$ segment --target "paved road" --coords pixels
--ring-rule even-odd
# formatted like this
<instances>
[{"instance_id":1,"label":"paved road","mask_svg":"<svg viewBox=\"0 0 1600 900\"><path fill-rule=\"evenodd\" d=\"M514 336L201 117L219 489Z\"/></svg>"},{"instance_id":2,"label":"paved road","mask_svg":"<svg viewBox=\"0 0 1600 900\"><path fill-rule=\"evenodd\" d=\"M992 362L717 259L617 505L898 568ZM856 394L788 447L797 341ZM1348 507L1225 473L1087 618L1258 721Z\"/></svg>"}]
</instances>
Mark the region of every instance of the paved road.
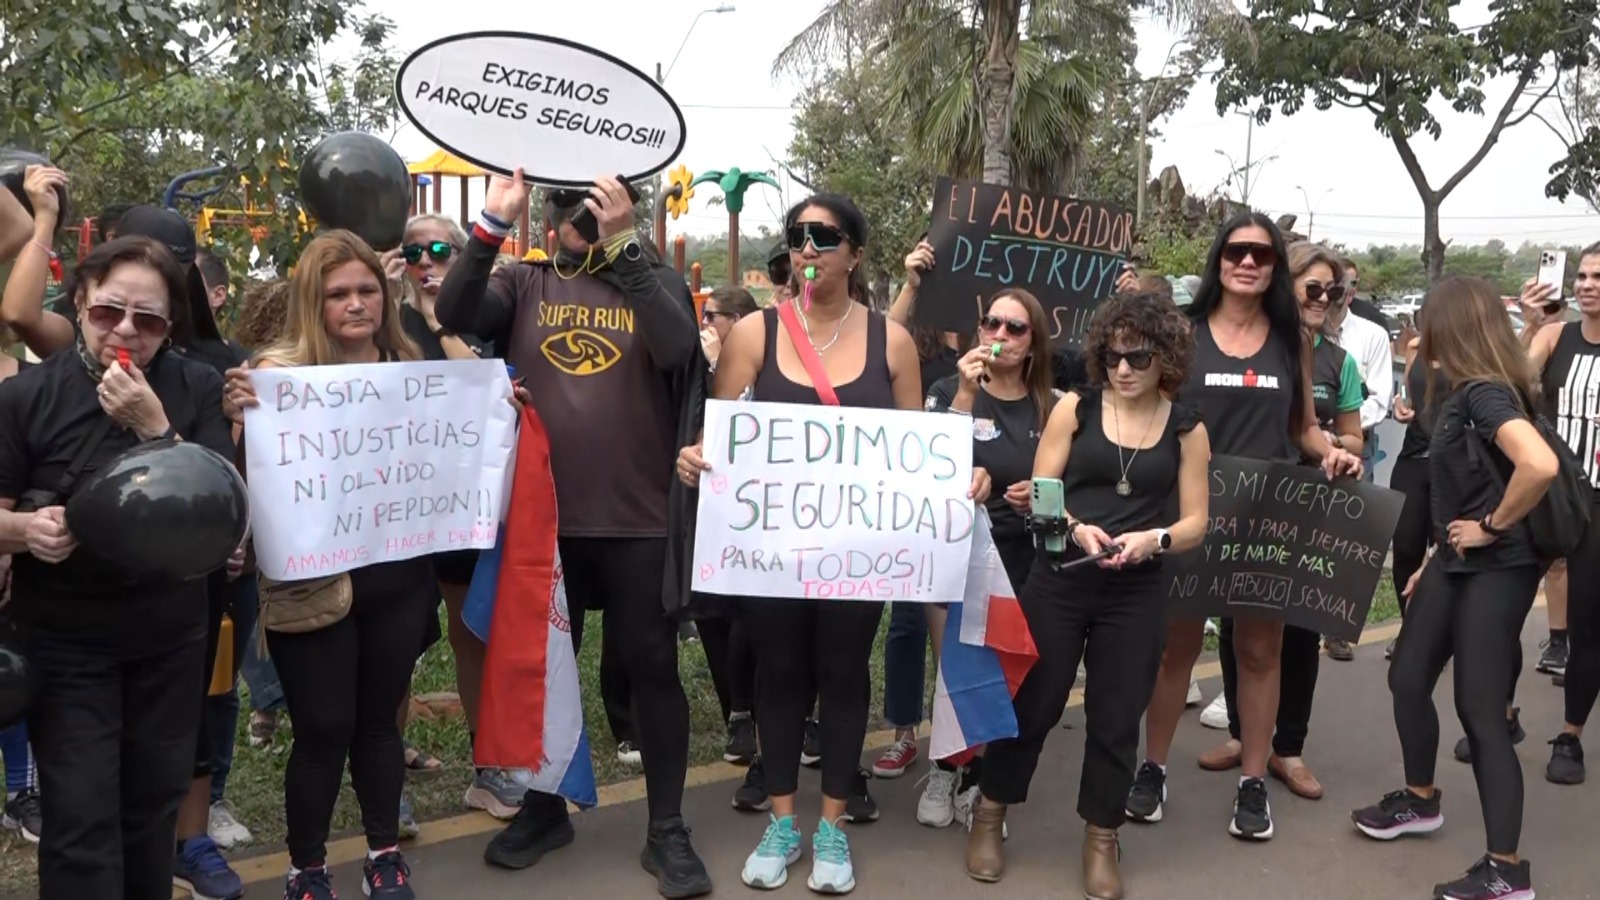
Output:
<instances>
[{"instance_id":1,"label":"paved road","mask_svg":"<svg viewBox=\"0 0 1600 900\"><path fill-rule=\"evenodd\" d=\"M1125 870L1130 898L1229 898L1240 896L1329 900L1363 897L1427 898L1434 883L1454 876L1482 853L1483 835L1470 769L1448 758L1460 730L1453 716L1448 673L1438 693L1444 737L1439 774L1449 824L1432 838L1393 845L1377 845L1353 832L1347 812L1402 784L1399 748L1390 713L1382 649L1394 626L1370 630L1353 663L1324 662L1307 758L1328 789L1324 801L1303 802L1276 785L1272 793L1279 837L1265 845L1243 845L1225 833L1235 775L1205 773L1192 762L1220 736L1199 726L1197 710L1188 712L1177 736L1168 817L1160 826L1124 829ZM999 885L979 886L964 875L964 834L956 829L933 831L915 824L916 777L872 784L884 814L876 824L850 827L860 896L886 900L982 896L997 898L1077 897L1081 824L1073 810L1082 751L1082 710L1074 707L1050 743L1030 803L1012 812L1007 877ZM641 803L606 805L578 819L578 842L521 874L491 870L480 861L487 833L458 835L490 827L486 820L467 818L424 825L424 842L408 852L419 897L500 900L651 900L655 884L637 866L644 826ZM1529 669L1520 701L1530 738L1519 748L1528 787L1523 843L1541 897L1577 900L1600 897L1594 840L1600 784L1558 788L1542 780L1548 739L1560 725L1560 691ZM732 780L691 788L685 804L696 842L724 897L748 895L737 876L743 859L759 838L764 821L729 809ZM281 897L281 857L258 860L248 900ZM343 894L359 896L359 868L348 862L335 870ZM1544 630L1543 612L1536 611L1523 635L1531 661ZM806 897L804 859L782 896ZM696 781L739 776L730 766L696 772ZM817 776L808 771L802 779L803 797L817 797ZM1204 684L1208 698L1221 688L1212 663ZM804 828L814 828L815 800L806 801ZM338 857L355 858L348 845Z\"/></svg>"}]
</instances>

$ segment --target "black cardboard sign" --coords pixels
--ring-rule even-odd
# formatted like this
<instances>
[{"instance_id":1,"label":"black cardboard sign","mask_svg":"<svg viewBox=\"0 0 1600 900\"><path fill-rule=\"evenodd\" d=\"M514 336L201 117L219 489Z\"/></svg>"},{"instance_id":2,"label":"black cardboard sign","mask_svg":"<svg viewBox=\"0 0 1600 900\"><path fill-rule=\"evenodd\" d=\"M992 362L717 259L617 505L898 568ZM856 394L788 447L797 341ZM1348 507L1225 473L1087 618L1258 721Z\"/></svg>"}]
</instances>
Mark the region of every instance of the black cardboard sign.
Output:
<instances>
[{"instance_id":1,"label":"black cardboard sign","mask_svg":"<svg viewBox=\"0 0 1600 900\"><path fill-rule=\"evenodd\" d=\"M1267 615L1324 635L1353 641L1360 637L1405 500L1401 493L1343 477L1330 483L1320 469L1218 455L1211 462L1208 534L1201 549L1168 559L1164 573L1173 610L1191 616Z\"/></svg>"},{"instance_id":2,"label":"black cardboard sign","mask_svg":"<svg viewBox=\"0 0 1600 900\"><path fill-rule=\"evenodd\" d=\"M1026 289L1040 300L1050 321L1052 342L1078 343L1097 302L1111 294L1132 247L1133 220L1130 212L1097 202L1026 191L1004 186L940 178L936 184L928 239L935 249L936 268L923 277L916 306L918 323L962 333L974 330L986 301L1004 287Z\"/></svg>"}]
</instances>

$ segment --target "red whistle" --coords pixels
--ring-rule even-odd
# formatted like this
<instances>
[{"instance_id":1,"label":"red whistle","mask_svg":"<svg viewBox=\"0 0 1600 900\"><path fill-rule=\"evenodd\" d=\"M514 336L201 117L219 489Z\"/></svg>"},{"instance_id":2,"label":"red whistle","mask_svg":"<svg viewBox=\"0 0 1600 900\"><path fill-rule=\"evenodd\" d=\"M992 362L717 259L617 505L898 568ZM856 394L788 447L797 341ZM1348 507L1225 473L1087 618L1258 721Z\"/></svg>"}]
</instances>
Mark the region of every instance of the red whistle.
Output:
<instances>
[{"instance_id":1,"label":"red whistle","mask_svg":"<svg viewBox=\"0 0 1600 900\"><path fill-rule=\"evenodd\" d=\"M116 349L117 360L125 372L130 371L132 366L131 355L127 349L123 348Z\"/></svg>"}]
</instances>

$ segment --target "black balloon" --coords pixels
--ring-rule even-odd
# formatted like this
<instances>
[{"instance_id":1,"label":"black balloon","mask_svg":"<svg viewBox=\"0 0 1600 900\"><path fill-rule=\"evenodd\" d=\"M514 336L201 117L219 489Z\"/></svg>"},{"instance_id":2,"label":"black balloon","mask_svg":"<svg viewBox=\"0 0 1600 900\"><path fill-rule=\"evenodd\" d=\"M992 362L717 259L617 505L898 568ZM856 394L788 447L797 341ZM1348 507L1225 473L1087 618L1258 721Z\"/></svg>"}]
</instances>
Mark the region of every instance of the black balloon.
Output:
<instances>
[{"instance_id":1,"label":"black balloon","mask_svg":"<svg viewBox=\"0 0 1600 900\"><path fill-rule=\"evenodd\" d=\"M411 205L411 182L405 162L395 150L379 138L359 132L343 132L326 137L309 152L299 172L299 189L302 202L320 224L328 228L347 229L361 237L375 250L386 251L400 246Z\"/></svg>"},{"instance_id":2,"label":"black balloon","mask_svg":"<svg viewBox=\"0 0 1600 900\"><path fill-rule=\"evenodd\" d=\"M140 445L112 461L74 491L66 506L67 526L80 543L80 548L131 577L147 581L184 581L221 569L244 538L249 519L247 487L232 465L217 453L191 442L158 441Z\"/></svg>"},{"instance_id":3,"label":"black balloon","mask_svg":"<svg viewBox=\"0 0 1600 900\"><path fill-rule=\"evenodd\" d=\"M37 690L37 681L34 669L23 654L7 640L0 639L0 731L7 729L25 718L35 698Z\"/></svg>"},{"instance_id":4,"label":"black balloon","mask_svg":"<svg viewBox=\"0 0 1600 900\"><path fill-rule=\"evenodd\" d=\"M12 147L0 148L0 183L14 195L29 215L33 216L33 208L24 186L26 168L35 165L52 166L51 161L42 155L29 151ZM69 196L64 187L57 187L60 212L58 223L67 223L70 219Z\"/></svg>"}]
</instances>

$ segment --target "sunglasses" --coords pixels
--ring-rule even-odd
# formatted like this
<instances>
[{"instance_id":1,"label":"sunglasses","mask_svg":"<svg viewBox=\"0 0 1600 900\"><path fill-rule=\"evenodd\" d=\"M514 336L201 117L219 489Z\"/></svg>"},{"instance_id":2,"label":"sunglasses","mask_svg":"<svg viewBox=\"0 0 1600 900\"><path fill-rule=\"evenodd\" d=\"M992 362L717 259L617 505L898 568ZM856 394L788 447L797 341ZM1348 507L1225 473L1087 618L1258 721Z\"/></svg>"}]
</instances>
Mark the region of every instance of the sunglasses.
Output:
<instances>
[{"instance_id":1,"label":"sunglasses","mask_svg":"<svg viewBox=\"0 0 1600 900\"><path fill-rule=\"evenodd\" d=\"M432 261L442 263L448 261L455 249L450 243L443 241L433 241L426 244L407 244L402 249L402 256L408 264L415 265L419 263L425 252Z\"/></svg>"},{"instance_id":2,"label":"sunglasses","mask_svg":"<svg viewBox=\"0 0 1600 900\"><path fill-rule=\"evenodd\" d=\"M1009 335L1013 337L1020 337L1029 333L1031 327L1027 321L1000 317L993 315L986 315L981 319L980 324L981 329L988 332L998 332L1003 329Z\"/></svg>"},{"instance_id":3,"label":"sunglasses","mask_svg":"<svg viewBox=\"0 0 1600 900\"><path fill-rule=\"evenodd\" d=\"M820 253L835 250L845 242L845 234L840 228L820 223L808 222L790 226L786 231L787 245L793 251L802 251L808 241L816 251Z\"/></svg>"},{"instance_id":4,"label":"sunglasses","mask_svg":"<svg viewBox=\"0 0 1600 900\"><path fill-rule=\"evenodd\" d=\"M783 261L769 265L767 271L770 281L775 285L780 285L785 284L790 280L791 274L791 268L787 261Z\"/></svg>"},{"instance_id":5,"label":"sunglasses","mask_svg":"<svg viewBox=\"0 0 1600 900\"><path fill-rule=\"evenodd\" d=\"M1118 369L1125 360L1134 371L1147 371L1153 363L1155 358L1155 352L1149 349L1142 349L1130 351L1123 353L1108 348L1102 351L1102 362L1107 372L1112 372Z\"/></svg>"},{"instance_id":6,"label":"sunglasses","mask_svg":"<svg viewBox=\"0 0 1600 900\"><path fill-rule=\"evenodd\" d=\"M1305 294L1308 302L1318 302L1325 296L1329 302L1336 303L1340 302L1345 295L1346 289L1344 285L1340 284L1325 286L1317 282L1311 281L1304 285Z\"/></svg>"},{"instance_id":7,"label":"sunglasses","mask_svg":"<svg viewBox=\"0 0 1600 900\"><path fill-rule=\"evenodd\" d=\"M739 317L738 313L733 313L705 308L702 313L702 323L710 323L719 317L725 317L737 321Z\"/></svg>"},{"instance_id":8,"label":"sunglasses","mask_svg":"<svg viewBox=\"0 0 1600 900\"><path fill-rule=\"evenodd\" d=\"M113 330L130 318L136 331L142 336L151 337L161 337L167 334L171 324L168 319L156 313L134 310L120 304L106 303L95 303L87 306L85 310L85 319L96 328L105 331Z\"/></svg>"},{"instance_id":9,"label":"sunglasses","mask_svg":"<svg viewBox=\"0 0 1600 900\"><path fill-rule=\"evenodd\" d=\"M1246 258L1250 258L1256 266L1261 267L1272 266L1277 260L1277 253L1270 244L1250 243L1243 242L1226 244L1222 251L1222 258L1231 264L1236 265L1241 264Z\"/></svg>"}]
</instances>

